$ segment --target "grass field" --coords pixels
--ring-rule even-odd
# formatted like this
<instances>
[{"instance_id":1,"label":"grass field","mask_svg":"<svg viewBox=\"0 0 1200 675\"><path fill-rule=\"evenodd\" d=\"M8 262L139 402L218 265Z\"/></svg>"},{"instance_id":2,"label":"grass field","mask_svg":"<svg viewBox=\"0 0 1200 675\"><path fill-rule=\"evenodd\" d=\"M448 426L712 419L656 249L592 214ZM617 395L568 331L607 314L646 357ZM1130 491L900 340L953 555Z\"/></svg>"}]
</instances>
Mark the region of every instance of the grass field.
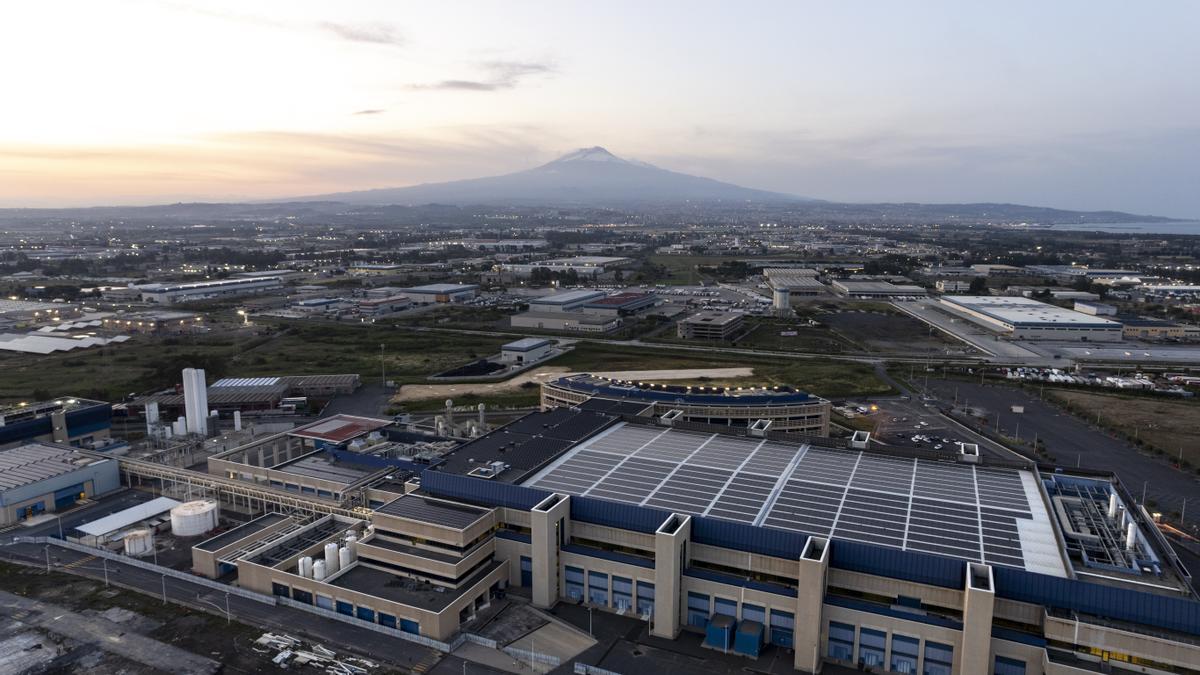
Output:
<instances>
[{"instance_id":1,"label":"grass field","mask_svg":"<svg viewBox=\"0 0 1200 675\"><path fill-rule=\"evenodd\" d=\"M421 381L435 372L496 352L509 338L416 333L386 327L286 321L258 327L257 334L163 338L139 336L124 344L74 353L43 355L3 354L0 358L0 400L18 401L69 395L120 402L126 394L164 389L179 381L181 369L190 366L205 368L209 381L228 375L247 376L294 374L358 373L365 379L377 378L380 372L380 344L384 345L383 353L389 379L400 383Z\"/></svg>"},{"instance_id":2,"label":"grass field","mask_svg":"<svg viewBox=\"0 0 1200 675\"><path fill-rule=\"evenodd\" d=\"M811 326L804 321L761 318L747 319L747 325L751 332L736 342L739 347L785 351L832 353L857 352L861 350L823 325ZM797 335L781 335L785 332Z\"/></svg>"},{"instance_id":3,"label":"grass field","mask_svg":"<svg viewBox=\"0 0 1200 675\"><path fill-rule=\"evenodd\" d=\"M1169 400L1155 397L1127 396L1109 393L1096 393L1057 389L1045 389L1046 396L1091 422L1115 432L1146 448L1157 451L1177 461L1181 450L1184 462L1193 467L1200 466L1200 402Z\"/></svg>"}]
</instances>

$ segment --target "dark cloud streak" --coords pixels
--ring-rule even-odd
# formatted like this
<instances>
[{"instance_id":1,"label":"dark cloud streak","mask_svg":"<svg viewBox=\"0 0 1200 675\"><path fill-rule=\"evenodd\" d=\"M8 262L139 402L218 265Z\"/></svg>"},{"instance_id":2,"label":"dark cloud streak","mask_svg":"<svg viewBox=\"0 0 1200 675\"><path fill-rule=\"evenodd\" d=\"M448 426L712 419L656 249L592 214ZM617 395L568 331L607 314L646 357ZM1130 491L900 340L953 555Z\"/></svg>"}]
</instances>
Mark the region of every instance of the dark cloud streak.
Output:
<instances>
[{"instance_id":1,"label":"dark cloud streak","mask_svg":"<svg viewBox=\"0 0 1200 675\"><path fill-rule=\"evenodd\" d=\"M403 46L406 41L395 27L385 23L357 24L346 24L331 22L323 22L318 25L323 30L347 41L353 42L391 46Z\"/></svg>"},{"instance_id":2,"label":"dark cloud streak","mask_svg":"<svg viewBox=\"0 0 1200 675\"><path fill-rule=\"evenodd\" d=\"M412 90L468 91L485 92L513 89L519 85L522 79L531 76L554 74L556 70L553 64L547 63L523 61L488 61L479 64L479 68L485 73L486 77L479 79L448 79L433 83L415 84L407 86Z\"/></svg>"}]
</instances>

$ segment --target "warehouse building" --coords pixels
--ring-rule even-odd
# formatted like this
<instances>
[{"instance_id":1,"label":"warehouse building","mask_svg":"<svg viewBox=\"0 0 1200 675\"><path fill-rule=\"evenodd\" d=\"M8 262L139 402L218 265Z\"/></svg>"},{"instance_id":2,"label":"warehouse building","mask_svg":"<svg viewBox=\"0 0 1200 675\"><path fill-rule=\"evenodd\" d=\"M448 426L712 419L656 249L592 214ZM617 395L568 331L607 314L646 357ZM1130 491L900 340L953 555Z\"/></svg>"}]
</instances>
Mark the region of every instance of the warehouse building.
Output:
<instances>
[{"instance_id":1,"label":"warehouse building","mask_svg":"<svg viewBox=\"0 0 1200 675\"><path fill-rule=\"evenodd\" d=\"M414 304L454 303L461 303L471 300L478 294L479 286L467 284L438 283L421 286L401 289L401 293L410 298Z\"/></svg>"},{"instance_id":2,"label":"warehouse building","mask_svg":"<svg viewBox=\"0 0 1200 675\"><path fill-rule=\"evenodd\" d=\"M627 414L656 417L669 415L681 421L743 429L756 428L763 430L821 436L829 435L830 404L827 400L786 386L766 387L745 387L693 386L616 380L588 374L575 374L544 382L542 386L541 404L544 409L585 406L589 409L604 411L620 409Z\"/></svg>"},{"instance_id":3,"label":"warehouse building","mask_svg":"<svg viewBox=\"0 0 1200 675\"><path fill-rule=\"evenodd\" d=\"M280 289L284 282L278 276L251 278L238 278L208 281L180 283L162 283L141 285L136 287L143 301L161 304L173 304L218 298L271 292Z\"/></svg>"},{"instance_id":4,"label":"warehouse building","mask_svg":"<svg viewBox=\"0 0 1200 675\"><path fill-rule=\"evenodd\" d=\"M605 297L605 292L596 290L582 289L560 292L545 296L533 298L528 301L530 311L542 313L561 312L572 312L578 310L588 303Z\"/></svg>"},{"instance_id":5,"label":"warehouse building","mask_svg":"<svg viewBox=\"0 0 1200 675\"><path fill-rule=\"evenodd\" d=\"M1118 310L1115 306L1099 302L1075 300L1074 305L1074 310L1086 314L1094 316L1115 316Z\"/></svg>"},{"instance_id":6,"label":"warehouse building","mask_svg":"<svg viewBox=\"0 0 1200 675\"><path fill-rule=\"evenodd\" d=\"M1122 337L1122 323L1062 308L1025 297L975 296L943 296L940 300L941 306L951 312L965 317L973 322L1016 339L1104 342L1120 341Z\"/></svg>"},{"instance_id":7,"label":"warehouse building","mask_svg":"<svg viewBox=\"0 0 1200 675\"><path fill-rule=\"evenodd\" d=\"M1175 322L1167 320L1141 317L1120 317L1119 320L1122 326L1122 334L1125 339L1147 339L1151 340L1172 339L1183 339L1186 335L1186 330L1184 326Z\"/></svg>"},{"instance_id":8,"label":"warehouse building","mask_svg":"<svg viewBox=\"0 0 1200 675\"><path fill-rule=\"evenodd\" d=\"M115 315L102 320L101 327L107 331L123 333L135 333L159 335L181 334L195 331L204 327L203 317L197 313L172 311L149 311Z\"/></svg>"},{"instance_id":9,"label":"warehouse building","mask_svg":"<svg viewBox=\"0 0 1200 675\"><path fill-rule=\"evenodd\" d=\"M834 291L843 297L870 299L871 298L895 298L921 296L927 295L927 291L922 287L914 285L900 285L884 281L870 281L836 280L830 284Z\"/></svg>"},{"instance_id":10,"label":"warehouse building","mask_svg":"<svg viewBox=\"0 0 1200 675\"><path fill-rule=\"evenodd\" d=\"M549 609L561 601L641 617L655 638L701 640L712 648L785 663L810 674L829 664L901 673L1070 675L1105 672L1186 673L1200 663L1200 606L1187 587L1187 574L1155 528L1151 516L1109 478L956 455L911 457L849 449L835 439L796 441L789 436L643 418L616 411L558 408L525 417L470 443L420 471L411 491L355 518L332 515L273 534L262 546L231 557L240 586L402 631L446 641L507 587L524 589L535 607Z\"/></svg>"},{"instance_id":11,"label":"warehouse building","mask_svg":"<svg viewBox=\"0 0 1200 675\"><path fill-rule=\"evenodd\" d=\"M309 399L326 401L336 396L351 394L361 386L360 376L356 374L336 375L274 376L252 377L226 377L207 386L207 408L229 417L236 411L245 413L278 410L282 409L285 403L296 404L296 399L307 399L299 402L307 405ZM148 404L156 403L163 418L169 420L185 413L186 403L184 394L181 388L174 392L149 396L134 401L132 407L144 409Z\"/></svg>"},{"instance_id":12,"label":"warehouse building","mask_svg":"<svg viewBox=\"0 0 1200 675\"><path fill-rule=\"evenodd\" d=\"M588 314L611 316L629 316L644 312L658 305L660 301L659 295L652 292L621 292L587 302L582 306L581 311Z\"/></svg>"},{"instance_id":13,"label":"warehouse building","mask_svg":"<svg viewBox=\"0 0 1200 675\"><path fill-rule=\"evenodd\" d=\"M516 328L591 333L610 333L620 328L624 322L618 317L578 312L551 312L529 311L510 316L510 326Z\"/></svg>"},{"instance_id":14,"label":"warehouse building","mask_svg":"<svg viewBox=\"0 0 1200 675\"><path fill-rule=\"evenodd\" d=\"M743 333L744 323L744 314L740 312L701 311L678 322L677 327L677 333L680 338L696 340L717 341L730 341L738 337Z\"/></svg>"},{"instance_id":15,"label":"warehouse building","mask_svg":"<svg viewBox=\"0 0 1200 675\"><path fill-rule=\"evenodd\" d=\"M34 442L0 451L0 526L7 526L44 513L61 511L71 507L79 500L109 493L120 487L117 461L113 459L100 459L80 454L69 447L47 443Z\"/></svg>"},{"instance_id":16,"label":"warehouse building","mask_svg":"<svg viewBox=\"0 0 1200 675\"><path fill-rule=\"evenodd\" d=\"M406 295L394 295L389 297L368 298L357 301L357 308L360 314L366 317L382 317L402 311L411 306L412 300Z\"/></svg>"},{"instance_id":17,"label":"warehouse building","mask_svg":"<svg viewBox=\"0 0 1200 675\"><path fill-rule=\"evenodd\" d=\"M73 397L63 397L54 400L38 402L26 402L0 406L0 447L10 444L37 441L57 443L77 447L83 446L92 447L105 444L110 438L112 419L112 406L108 403Z\"/></svg>"}]
</instances>

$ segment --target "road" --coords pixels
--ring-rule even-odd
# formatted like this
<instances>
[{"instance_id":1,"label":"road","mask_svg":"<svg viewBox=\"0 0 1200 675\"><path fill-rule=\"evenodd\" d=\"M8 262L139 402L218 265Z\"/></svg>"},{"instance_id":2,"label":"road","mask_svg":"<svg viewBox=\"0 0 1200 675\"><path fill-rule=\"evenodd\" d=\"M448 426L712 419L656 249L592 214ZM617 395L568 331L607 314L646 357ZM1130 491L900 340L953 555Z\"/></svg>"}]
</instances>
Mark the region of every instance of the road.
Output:
<instances>
[{"instance_id":1,"label":"road","mask_svg":"<svg viewBox=\"0 0 1200 675\"><path fill-rule=\"evenodd\" d=\"M48 555L52 570L67 572L103 581L106 565L110 582L139 591L149 596L162 598L165 593L166 601L221 615L227 605L231 616L238 621L271 630L293 634L302 634L337 650L354 653L370 659L386 661L400 667L412 668L418 664L431 665L443 657L441 653L417 644L318 616L298 609L262 603L230 594L226 595L206 586L162 575L116 561L89 560L88 554L58 547L29 544L12 544L10 531L0 546L0 558L31 565L45 566ZM69 570L62 567L73 563L77 565Z\"/></svg>"},{"instance_id":2,"label":"road","mask_svg":"<svg viewBox=\"0 0 1200 675\"><path fill-rule=\"evenodd\" d=\"M1147 501L1155 502L1154 510L1170 513L1180 511L1184 499L1193 500L1200 516L1200 482L1192 475L1175 469L1163 461L1138 452L1135 448L1076 417L1040 400L1035 394L1011 386L972 383L960 381L930 380L930 389L943 399L985 410L991 419L1000 414L1000 432L1030 440L1036 435L1059 464L1114 473L1132 496L1139 501L1145 485ZM1019 414L1011 412L1013 405L1024 406L1024 412Z\"/></svg>"}]
</instances>

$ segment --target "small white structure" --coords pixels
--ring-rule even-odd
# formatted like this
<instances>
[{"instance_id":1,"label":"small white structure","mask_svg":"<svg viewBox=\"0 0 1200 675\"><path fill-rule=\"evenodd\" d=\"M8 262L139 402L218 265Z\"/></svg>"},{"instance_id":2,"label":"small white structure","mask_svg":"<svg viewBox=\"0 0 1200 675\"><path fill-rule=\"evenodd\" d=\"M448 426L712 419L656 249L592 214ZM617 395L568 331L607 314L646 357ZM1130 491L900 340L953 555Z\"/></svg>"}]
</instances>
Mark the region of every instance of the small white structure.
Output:
<instances>
[{"instance_id":1,"label":"small white structure","mask_svg":"<svg viewBox=\"0 0 1200 675\"><path fill-rule=\"evenodd\" d=\"M207 397L207 386L205 380L205 371L201 369L187 368L182 371L187 432L207 436L209 411Z\"/></svg>"},{"instance_id":2,"label":"small white structure","mask_svg":"<svg viewBox=\"0 0 1200 675\"><path fill-rule=\"evenodd\" d=\"M219 511L217 502L208 500L196 500L181 504L171 510L170 514L172 531L174 535L182 537L190 537L202 535L217 527Z\"/></svg>"},{"instance_id":3,"label":"small white structure","mask_svg":"<svg viewBox=\"0 0 1200 675\"><path fill-rule=\"evenodd\" d=\"M553 349L554 342L547 339L527 337L503 345L501 349L501 361L507 364L520 365L540 361L549 356Z\"/></svg>"},{"instance_id":4,"label":"small white structure","mask_svg":"<svg viewBox=\"0 0 1200 675\"><path fill-rule=\"evenodd\" d=\"M325 545L324 550L324 566L327 574L333 574L339 571L340 567L339 548L338 544L334 542L330 542Z\"/></svg>"},{"instance_id":5,"label":"small white structure","mask_svg":"<svg viewBox=\"0 0 1200 675\"><path fill-rule=\"evenodd\" d=\"M140 557L150 555L154 550L154 535L152 530L148 529L137 529L126 533L123 539L124 551L125 555L136 557Z\"/></svg>"},{"instance_id":6,"label":"small white structure","mask_svg":"<svg viewBox=\"0 0 1200 675\"><path fill-rule=\"evenodd\" d=\"M314 581L322 581L327 577L325 560L317 560L313 562L312 577Z\"/></svg>"}]
</instances>

